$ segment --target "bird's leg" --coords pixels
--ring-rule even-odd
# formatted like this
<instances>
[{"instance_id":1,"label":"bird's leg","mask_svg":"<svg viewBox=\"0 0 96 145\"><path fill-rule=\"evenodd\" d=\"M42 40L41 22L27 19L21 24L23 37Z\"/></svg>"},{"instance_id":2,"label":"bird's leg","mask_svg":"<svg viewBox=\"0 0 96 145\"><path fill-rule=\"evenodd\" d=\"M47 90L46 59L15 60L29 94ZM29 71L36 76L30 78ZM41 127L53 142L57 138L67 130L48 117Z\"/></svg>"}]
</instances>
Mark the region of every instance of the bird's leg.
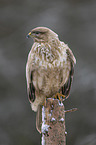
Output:
<instances>
[{"instance_id":1,"label":"bird's leg","mask_svg":"<svg viewBox=\"0 0 96 145\"><path fill-rule=\"evenodd\" d=\"M46 106L47 98L48 97L45 97L44 102L43 101L42 106Z\"/></svg>"},{"instance_id":2,"label":"bird's leg","mask_svg":"<svg viewBox=\"0 0 96 145\"><path fill-rule=\"evenodd\" d=\"M45 96L44 106L46 106L47 98Z\"/></svg>"},{"instance_id":3,"label":"bird's leg","mask_svg":"<svg viewBox=\"0 0 96 145\"><path fill-rule=\"evenodd\" d=\"M67 98L66 97L66 96L60 93L56 93L55 97L53 98L58 99L61 101Z\"/></svg>"}]
</instances>

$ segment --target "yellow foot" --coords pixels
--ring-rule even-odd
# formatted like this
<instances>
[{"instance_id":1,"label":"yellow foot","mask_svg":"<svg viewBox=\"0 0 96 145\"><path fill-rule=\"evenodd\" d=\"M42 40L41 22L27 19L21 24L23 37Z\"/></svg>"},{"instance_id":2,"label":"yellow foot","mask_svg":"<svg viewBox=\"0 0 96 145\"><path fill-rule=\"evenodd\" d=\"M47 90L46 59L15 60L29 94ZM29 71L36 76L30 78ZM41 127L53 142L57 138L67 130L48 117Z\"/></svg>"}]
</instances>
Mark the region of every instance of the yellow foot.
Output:
<instances>
[{"instance_id":1,"label":"yellow foot","mask_svg":"<svg viewBox=\"0 0 96 145\"><path fill-rule=\"evenodd\" d=\"M67 98L62 94L58 93L57 92L54 98L59 99L61 101L62 101Z\"/></svg>"}]
</instances>

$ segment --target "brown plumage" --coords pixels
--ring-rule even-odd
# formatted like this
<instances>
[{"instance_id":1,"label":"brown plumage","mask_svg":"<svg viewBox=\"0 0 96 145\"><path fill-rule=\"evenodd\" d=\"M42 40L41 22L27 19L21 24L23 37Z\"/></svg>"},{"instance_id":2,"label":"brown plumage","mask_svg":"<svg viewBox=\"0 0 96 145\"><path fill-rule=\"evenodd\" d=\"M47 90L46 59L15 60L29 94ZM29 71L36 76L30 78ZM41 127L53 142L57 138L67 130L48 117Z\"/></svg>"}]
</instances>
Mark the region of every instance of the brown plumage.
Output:
<instances>
[{"instance_id":1,"label":"brown plumage","mask_svg":"<svg viewBox=\"0 0 96 145\"><path fill-rule=\"evenodd\" d=\"M54 97L56 93L60 92L67 97L69 96L70 89L72 82L74 70L74 63L76 63L76 60L72 52L69 48L65 43L60 41L57 34L48 28L44 27L38 27L34 29L28 34L28 37L32 37L34 41L34 43L32 47L28 56L28 60L26 66L26 71L27 87L29 100L31 104L32 110L37 111L37 128L40 132L40 126L39 128L40 123L39 119L41 118L41 113L40 108L42 104L43 104L46 97Z\"/></svg>"}]
</instances>

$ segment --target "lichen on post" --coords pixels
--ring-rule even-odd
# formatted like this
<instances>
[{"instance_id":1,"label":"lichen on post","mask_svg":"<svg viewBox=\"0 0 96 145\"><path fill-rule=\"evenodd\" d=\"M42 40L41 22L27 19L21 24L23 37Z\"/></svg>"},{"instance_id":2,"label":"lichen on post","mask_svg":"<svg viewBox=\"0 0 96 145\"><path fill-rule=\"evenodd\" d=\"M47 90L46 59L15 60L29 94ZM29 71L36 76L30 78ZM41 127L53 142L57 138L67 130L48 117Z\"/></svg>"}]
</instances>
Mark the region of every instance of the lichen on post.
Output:
<instances>
[{"instance_id":1,"label":"lichen on post","mask_svg":"<svg viewBox=\"0 0 96 145\"><path fill-rule=\"evenodd\" d=\"M64 106L62 102L60 103L58 99L54 99L50 98L48 99L47 100L46 105L42 107L42 128L41 126L42 134L42 145L66 145L66 141L65 126L65 117Z\"/></svg>"}]
</instances>

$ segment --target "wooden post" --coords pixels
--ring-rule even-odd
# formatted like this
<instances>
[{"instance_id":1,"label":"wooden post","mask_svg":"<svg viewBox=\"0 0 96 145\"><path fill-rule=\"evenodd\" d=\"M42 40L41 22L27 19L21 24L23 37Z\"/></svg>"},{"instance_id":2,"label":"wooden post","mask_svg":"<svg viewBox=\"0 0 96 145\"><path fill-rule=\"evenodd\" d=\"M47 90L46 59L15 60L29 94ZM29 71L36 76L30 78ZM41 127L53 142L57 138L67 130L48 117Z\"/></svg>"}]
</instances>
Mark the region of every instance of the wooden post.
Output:
<instances>
[{"instance_id":1,"label":"wooden post","mask_svg":"<svg viewBox=\"0 0 96 145\"><path fill-rule=\"evenodd\" d=\"M66 139L65 124L65 115L64 106L62 102L60 103L58 99L54 99L51 98L47 99L46 104L46 105L42 107L42 128L41 126L42 134L42 145L66 145Z\"/></svg>"}]
</instances>

